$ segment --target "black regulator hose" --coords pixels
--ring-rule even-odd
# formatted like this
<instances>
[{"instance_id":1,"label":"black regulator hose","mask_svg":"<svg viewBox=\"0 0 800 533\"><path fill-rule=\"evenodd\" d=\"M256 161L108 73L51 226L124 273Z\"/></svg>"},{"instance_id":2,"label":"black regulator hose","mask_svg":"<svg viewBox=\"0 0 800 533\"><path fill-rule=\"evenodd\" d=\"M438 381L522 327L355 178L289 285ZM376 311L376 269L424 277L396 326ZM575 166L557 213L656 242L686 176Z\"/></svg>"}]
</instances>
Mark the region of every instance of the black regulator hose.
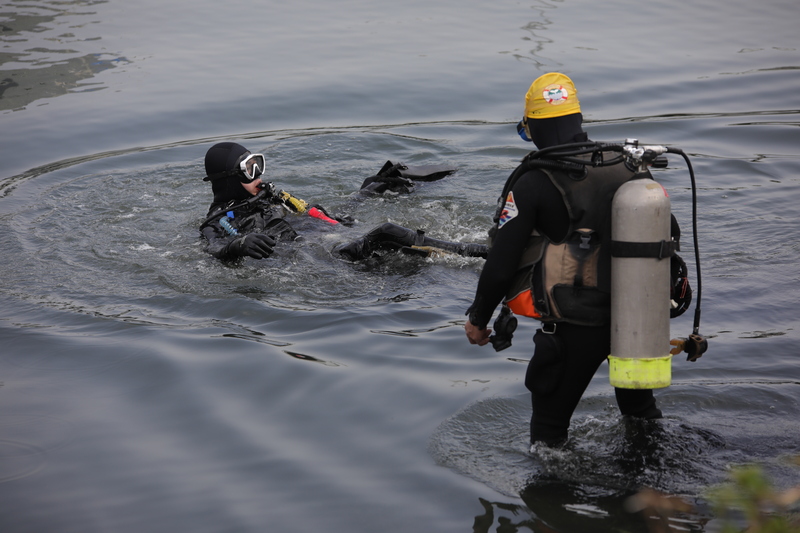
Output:
<instances>
[{"instance_id":1,"label":"black regulator hose","mask_svg":"<svg viewBox=\"0 0 800 533\"><path fill-rule=\"evenodd\" d=\"M697 283L697 298L696 302L693 329L693 334L699 334L699 329L701 310L702 286L698 239L697 234L697 196L695 175L689 158L681 149L667 147L667 152L681 155L685 161L689 171L692 188L692 221Z\"/></svg>"},{"instance_id":2,"label":"black regulator hose","mask_svg":"<svg viewBox=\"0 0 800 533\"><path fill-rule=\"evenodd\" d=\"M577 165L584 167L590 166L594 167L609 166L615 165L623 162L624 158L622 155L624 149L622 145L616 144L608 144L599 142L585 141L586 142L573 143L558 145L539 150L530 154L531 160L535 160L557 161ZM607 160L603 159L602 152L619 152L620 156ZM578 156L582 156L592 154L591 159L581 158Z\"/></svg>"},{"instance_id":3,"label":"black regulator hose","mask_svg":"<svg viewBox=\"0 0 800 533\"><path fill-rule=\"evenodd\" d=\"M269 190L266 186L260 188L259 192L254 196L237 203L230 203L217 209L206 218L200 226L201 229L215 219L220 217L224 214L231 210L237 209L257 202L269 196L273 196L274 191Z\"/></svg>"},{"instance_id":4,"label":"black regulator hose","mask_svg":"<svg viewBox=\"0 0 800 533\"><path fill-rule=\"evenodd\" d=\"M572 156L590 153L601 150L610 151L622 151L622 145L608 144L592 141L585 141L583 142L562 144L549 147L536 151L532 153L533 157L540 158L559 159Z\"/></svg>"}]
</instances>

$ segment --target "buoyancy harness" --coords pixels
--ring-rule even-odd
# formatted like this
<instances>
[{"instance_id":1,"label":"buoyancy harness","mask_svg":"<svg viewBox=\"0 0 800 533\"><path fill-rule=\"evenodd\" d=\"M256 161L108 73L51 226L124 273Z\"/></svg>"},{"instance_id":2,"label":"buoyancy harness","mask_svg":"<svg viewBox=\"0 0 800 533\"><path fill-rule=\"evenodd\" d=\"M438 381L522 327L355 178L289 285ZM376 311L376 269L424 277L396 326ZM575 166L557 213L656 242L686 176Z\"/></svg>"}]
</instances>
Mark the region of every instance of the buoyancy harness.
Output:
<instances>
[{"instance_id":1,"label":"buoyancy harness","mask_svg":"<svg viewBox=\"0 0 800 533\"><path fill-rule=\"evenodd\" d=\"M576 166L555 161L527 159L513 172L507 183L498 216L499 221L510 191L516 181L530 171L541 170L560 192L568 211L570 223L566 236L561 242L555 242L535 231L531 235L517 268L517 272L504 301L515 314L533 317L546 322L568 322L585 325L607 325L610 307L610 223L611 201L618 187L636 175L623 165L593 167L589 165ZM597 157L606 158L613 154L605 153Z\"/></svg>"},{"instance_id":2,"label":"buoyancy harness","mask_svg":"<svg viewBox=\"0 0 800 533\"><path fill-rule=\"evenodd\" d=\"M541 259L544 248L545 238L535 230L531 235L523 251L513 279L504 299L504 303L513 313L539 319L540 315L534 306L533 299L531 277L533 265ZM508 215L508 204L511 199L510 194L513 187L517 180L530 171L541 170L548 168L561 170L574 173L575 177L585 176L585 170L582 165L556 160L543 159L539 157L550 150L532 151L522 159L520 164L509 177L497 202L497 206L493 219L493 224L488 233L488 244L490 248L503 219Z\"/></svg>"},{"instance_id":3,"label":"buoyancy harness","mask_svg":"<svg viewBox=\"0 0 800 533\"><path fill-rule=\"evenodd\" d=\"M641 177L649 177L651 173L636 174L622 165L607 167L589 167L583 179L576 180L573 175L557 170L542 170L561 193L569 214L570 226L565 239L561 242L545 241L542 257L533 267L532 278L532 289L534 297L534 306L543 322L568 322L581 325L595 326L606 325L610 322L610 307L611 279L610 275L611 203L618 188L627 181Z\"/></svg>"},{"instance_id":4,"label":"buoyancy harness","mask_svg":"<svg viewBox=\"0 0 800 533\"><path fill-rule=\"evenodd\" d=\"M267 190L262 190L255 196L246 200L238 202L232 201L222 206L212 206L206 219L200 226L201 231L205 226L219 225L227 233L231 235L254 233L260 233L268 235L278 240L287 241L295 240L298 236L292 227L283 217L283 208L281 204L276 203L273 191Z\"/></svg>"}]
</instances>

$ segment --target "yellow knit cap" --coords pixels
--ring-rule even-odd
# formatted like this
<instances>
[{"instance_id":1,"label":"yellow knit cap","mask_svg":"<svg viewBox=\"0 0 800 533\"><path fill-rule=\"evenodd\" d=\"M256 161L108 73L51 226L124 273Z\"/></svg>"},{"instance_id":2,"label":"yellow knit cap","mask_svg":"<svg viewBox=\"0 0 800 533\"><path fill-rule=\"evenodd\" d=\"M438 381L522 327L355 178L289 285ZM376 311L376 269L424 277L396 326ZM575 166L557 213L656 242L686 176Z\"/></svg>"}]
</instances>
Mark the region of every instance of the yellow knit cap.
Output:
<instances>
[{"instance_id":1,"label":"yellow knit cap","mask_svg":"<svg viewBox=\"0 0 800 533\"><path fill-rule=\"evenodd\" d=\"M526 95L525 116L529 118L540 119L559 117L580 112L580 106L577 95L577 91L571 79L563 74L554 72L542 75L533 82Z\"/></svg>"}]
</instances>

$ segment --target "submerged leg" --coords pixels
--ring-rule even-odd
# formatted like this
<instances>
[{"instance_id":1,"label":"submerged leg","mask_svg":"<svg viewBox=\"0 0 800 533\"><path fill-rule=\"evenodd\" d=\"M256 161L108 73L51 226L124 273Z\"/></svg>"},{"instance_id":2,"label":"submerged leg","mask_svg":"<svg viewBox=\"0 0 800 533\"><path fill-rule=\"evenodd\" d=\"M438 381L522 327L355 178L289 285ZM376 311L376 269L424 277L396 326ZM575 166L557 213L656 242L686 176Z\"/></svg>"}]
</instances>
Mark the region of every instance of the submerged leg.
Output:
<instances>
[{"instance_id":1,"label":"submerged leg","mask_svg":"<svg viewBox=\"0 0 800 533\"><path fill-rule=\"evenodd\" d=\"M573 413L596 371L606 358L610 347L610 333L608 327L589 327L558 323L555 334L546 334L539 329L534 337L535 351L527 370L525 384L531 393L532 405L531 430L531 443L543 442L549 445L558 445L567 439L571 418Z\"/></svg>"},{"instance_id":2,"label":"submerged leg","mask_svg":"<svg viewBox=\"0 0 800 533\"><path fill-rule=\"evenodd\" d=\"M332 252L352 260L360 260L372 255L379 250L418 249L423 251L427 255L423 248L433 248L468 257L486 257L489 248L485 245L469 243L458 243L429 238L421 231L416 231L388 222L375 228L361 238L351 242L337 245Z\"/></svg>"}]
</instances>

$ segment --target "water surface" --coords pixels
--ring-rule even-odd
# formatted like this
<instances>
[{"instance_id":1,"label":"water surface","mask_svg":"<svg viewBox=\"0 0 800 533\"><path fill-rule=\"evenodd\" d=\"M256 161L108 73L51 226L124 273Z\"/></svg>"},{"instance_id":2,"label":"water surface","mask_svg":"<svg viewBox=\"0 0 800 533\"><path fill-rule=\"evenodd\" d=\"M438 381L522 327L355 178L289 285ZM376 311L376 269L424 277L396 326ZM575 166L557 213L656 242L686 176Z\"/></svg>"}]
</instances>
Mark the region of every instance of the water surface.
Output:
<instances>
[{"instance_id":1,"label":"water surface","mask_svg":"<svg viewBox=\"0 0 800 533\"><path fill-rule=\"evenodd\" d=\"M724 480L731 465L758 462L780 488L800 483L788 459L797 454L800 372L797 367L798 233L798 44L789 1L649 4L613 1L601 7L583 0L477 3L314 2L127 2L109 1L7 3L0 10L0 242L2 246L0 308L0 523L5 531L617 531L648 531L642 517L625 512L625 498L643 485L687 497L698 509L672 523L695 532L719 528L705 504L705 488ZM710 351L696 363L675 359L672 386L656 392L666 419L645 428L619 420L605 366L597 374L573 419L572 437L565 451L527 450L528 397L522 383L535 324L523 322L510 349L500 353L467 345L462 326L483 263L477 259L392 256L355 265L331 258L330 248L387 220L452 240L483 242L501 184L529 148L514 133L529 82L545 71L562 70L576 81L590 137L618 143L629 136L686 150L697 174L698 228L703 270L702 332L710 338ZM322 227L310 218L292 220L306 240L280 249L272 259L226 266L205 255L197 231L211 198L202 177L204 152L220 140L234 140L268 156L268 177L282 189L357 219L353 228ZM458 166L458 172L439 182L422 184L411 195L362 198L355 191L387 161ZM684 231L684 258L691 257L691 188L685 164L677 158L655 176L666 187ZM692 313L671 321L673 336L691 333Z\"/></svg>"}]
</instances>

